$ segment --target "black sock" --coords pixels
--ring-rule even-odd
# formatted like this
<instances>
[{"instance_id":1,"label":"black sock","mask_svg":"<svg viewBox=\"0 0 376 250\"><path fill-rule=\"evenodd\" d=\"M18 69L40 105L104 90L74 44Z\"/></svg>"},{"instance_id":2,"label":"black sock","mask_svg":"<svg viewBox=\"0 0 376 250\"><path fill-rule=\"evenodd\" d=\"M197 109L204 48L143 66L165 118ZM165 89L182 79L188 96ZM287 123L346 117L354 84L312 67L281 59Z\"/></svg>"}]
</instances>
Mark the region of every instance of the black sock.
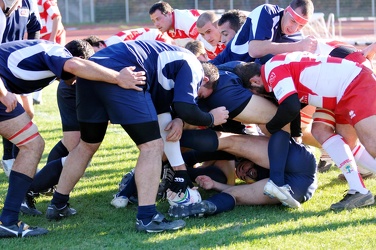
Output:
<instances>
[{"instance_id":1,"label":"black sock","mask_svg":"<svg viewBox=\"0 0 376 250\"><path fill-rule=\"evenodd\" d=\"M55 205L58 209L62 209L63 208L68 204L69 198L69 194L67 195L62 194L56 191L55 191L53 195L53 199L51 201L51 205Z\"/></svg>"},{"instance_id":2,"label":"black sock","mask_svg":"<svg viewBox=\"0 0 376 250\"><path fill-rule=\"evenodd\" d=\"M157 213L156 207L155 203L154 205L140 206L138 206L138 208L137 219L142 220L143 224L146 225L151 222L153 216Z\"/></svg>"},{"instance_id":3,"label":"black sock","mask_svg":"<svg viewBox=\"0 0 376 250\"><path fill-rule=\"evenodd\" d=\"M14 158L13 155L13 143L11 142L7 139L3 137L3 160L13 159Z\"/></svg>"},{"instance_id":4,"label":"black sock","mask_svg":"<svg viewBox=\"0 0 376 250\"><path fill-rule=\"evenodd\" d=\"M7 226L15 224L18 222L18 217L21 205L25 197L27 191L33 179L26 175L15 171L11 171L9 178L9 186L7 195L5 200L4 205L0 219L3 225Z\"/></svg>"},{"instance_id":5,"label":"black sock","mask_svg":"<svg viewBox=\"0 0 376 250\"><path fill-rule=\"evenodd\" d=\"M232 210L235 207L236 203L235 198L229 194L224 192L219 193L207 199L207 201L212 202L217 208L215 212L211 214L216 214Z\"/></svg>"},{"instance_id":6,"label":"black sock","mask_svg":"<svg viewBox=\"0 0 376 250\"><path fill-rule=\"evenodd\" d=\"M59 159L68 155L69 152L62 142L61 140L53 147L48 156L47 163L54 160Z\"/></svg>"},{"instance_id":7,"label":"black sock","mask_svg":"<svg viewBox=\"0 0 376 250\"><path fill-rule=\"evenodd\" d=\"M55 185L57 185L62 171L63 166L61 160L62 159L58 159L50 162L39 171L35 176L31 186L29 190L33 191L34 193L38 193L47 190Z\"/></svg>"}]
</instances>

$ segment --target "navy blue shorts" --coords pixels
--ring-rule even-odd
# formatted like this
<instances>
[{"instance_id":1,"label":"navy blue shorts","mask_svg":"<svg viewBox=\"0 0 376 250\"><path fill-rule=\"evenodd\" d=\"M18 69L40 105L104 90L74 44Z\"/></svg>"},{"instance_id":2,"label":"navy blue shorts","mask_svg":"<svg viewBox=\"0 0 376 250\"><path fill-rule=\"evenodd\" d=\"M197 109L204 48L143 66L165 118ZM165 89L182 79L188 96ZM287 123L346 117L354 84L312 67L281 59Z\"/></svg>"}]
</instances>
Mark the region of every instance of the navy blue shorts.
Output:
<instances>
[{"instance_id":1,"label":"navy blue shorts","mask_svg":"<svg viewBox=\"0 0 376 250\"><path fill-rule=\"evenodd\" d=\"M123 125L147 123L153 121L157 121L157 114L155 109L149 92L123 89L117 85L102 82L90 81L79 78L76 83L77 93L77 116L79 122L92 123L101 123L111 121L112 124L119 124Z\"/></svg>"},{"instance_id":2,"label":"navy blue shorts","mask_svg":"<svg viewBox=\"0 0 376 250\"><path fill-rule=\"evenodd\" d=\"M286 165L285 172L285 183L290 185L294 193L292 196L298 201L302 203L310 199L313 195L317 187L316 162L314 155L307 150L303 145L292 143L290 146L289 154Z\"/></svg>"},{"instance_id":3,"label":"navy blue shorts","mask_svg":"<svg viewBox=\"0 0 376 250\"><path fill-rule=\"evenodd\" d=\"M25 112L25 111L21 104L19 103L17 103L17 105L15 109L9 113L5 112L6 108L6 106L2 103L0 101L0 122L8 120L16 117L20 115Z\"/></svg>"},{"instance_id":4,"label":"navy blue shorts","mask_svg":"<svg viewBox=\"0 0 376 250\"><path fill-rule=\"evenodd\" d=\"M79 131L80 129L77 117L76 106L76 85L68 85L62 80L60 80L57 91L57 98L58 106L60 113L63 131Z\"/></svg>"}]
</instances>

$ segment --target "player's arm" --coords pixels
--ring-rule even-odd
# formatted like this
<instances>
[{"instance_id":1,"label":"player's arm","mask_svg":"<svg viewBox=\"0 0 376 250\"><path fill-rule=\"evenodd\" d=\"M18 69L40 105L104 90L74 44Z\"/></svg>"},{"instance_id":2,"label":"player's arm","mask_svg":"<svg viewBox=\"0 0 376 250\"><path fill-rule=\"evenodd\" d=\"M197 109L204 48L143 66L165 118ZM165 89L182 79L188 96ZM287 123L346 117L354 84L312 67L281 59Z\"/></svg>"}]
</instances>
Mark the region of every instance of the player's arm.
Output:
<instances>
[{"instance_id":1,"label":"player's arm","mask_svg":"<svg viewBox=\"0 0 376 250\"><path fill-rule=\"evenodd\" d=\"M91 61L85 60L78 57L73 57L65 62L63 69L65 71L82 78L95 81L102 81L107 82L112 84L116 84L123 88L128 89L134 89L140 91L144 90L136 85L145 85L145 80L144 71L134 72L134 67L128 67L123 69L119 72L113 70L102 66L98 64Z\"/></svg>"},{"instance_id":2,"label":"player's arm","mask_svg":"<svg viewBox=\"0 0 376 250\"><path fill-rule=\"evenodd\" d=\"M267 130L272 134L280 130L286 125L292 121L300 114L300 110L301 104L299 100L297 92L287 97L278 107L277 111L275 115L266 125Z\"/></svg>"},{"instance_id":3,"label":"player's arm","mask_svg":"<svg viewBox=\"0 0 376 250\"><path fill-rule=\"evenodd\" d=\"M248 52L251 57L255 58L259 58L269 54L277 55L278 54L291 52L298 51L307 51L312 53L316 50L317 46L317 41L313 36L309 36L304 39L300 41L296 42L279 43L273 42L269 40L253 40L249 42Z\"/></svg>"},{"instance_id":4,"label":"player's arm","mask_svg":"<svg viewBox=\"0 0 376 250\"><path fill-rule=\"evenodd\" d=\"M53 18L52 28L50 36L50 39L49 40L53 42L56 42L56 39L58 31L59 25L61 21L61 16L57 16Z\"/></svg>"},{"instance_id":5,"label":"player's arm","mask_svg":"<svg viewBox=\"0 0 376 250\"><path fill-rule=\"evenodd\" d=\"M173 105L174 110L178 116L184 121L192 125L212 127L212 126L216 126L222 124L226 122L228 118L228 110L225 109L225 107L219 107L210 111L211 112L205 112L200 109L197 105L181 102L175 102Z\"/></svg>"},{"instance_id":6,"label":"player's arm","mask_svg":"<svg viewBox=\"0 0 376 250\"><path fill-rule=\"evenodd\" d=\"M221 183L216 181L212 179L208 176L204 175L199 175L201 176L196 177L195 182L202 188L206 190L210 190L223 191L233 186L230 185Z\"/></svg>"}]
</instances>

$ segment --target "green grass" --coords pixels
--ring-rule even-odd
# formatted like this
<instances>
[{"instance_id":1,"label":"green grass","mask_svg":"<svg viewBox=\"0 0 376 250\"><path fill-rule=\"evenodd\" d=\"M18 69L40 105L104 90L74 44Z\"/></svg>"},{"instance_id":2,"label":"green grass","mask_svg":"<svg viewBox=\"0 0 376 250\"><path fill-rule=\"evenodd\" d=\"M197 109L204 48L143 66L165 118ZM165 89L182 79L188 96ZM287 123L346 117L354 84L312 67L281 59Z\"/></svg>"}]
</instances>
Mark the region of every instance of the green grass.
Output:
<instances>
[{"instance_id":1,"label":"green grass","mask_svg":"<svg viewBox=\"0 0 376 250\"><path fill-rule=\"evenodd\" d=\"M278 206L238 206L233 211L206 218L188 219L186 228L175 233L148 234L135 232L136 206L130 205L124 209L115 209L109 203L123 174L134 167L138 152L134 144L118 125L110 125L103 144L94 157L90 166L71 194L70 204L79 212L76 216L57 222L50 222L44 217L32 217L21 215L20 219L31 225L36 225L50 229L50 233L46 236L24 239L0 239L0 249L158 249L376 249L376 206L348 211L334 212L329 209L331 204L341 199L344 192L348 187L346 183L337 179L340 170L332 168L329 172L319 175L319 187L311 201L303 204L301 209L295 210ZM48 153L61 136L60 121L56 101L56 83L43 90L43 104L35 107L35 122L47 144L39 168L43 167ZM7 188L7 178L0 172L0 203L2 208ZM37 208L45 213L51 197L39 197L37 201ZM369 189L376 192L376 179L364 181ZM158 209L163 212L167 211L169 204L165 201L158 203ZM214 192L202 192L203 199Z\"/></svg>"}]
</instances>

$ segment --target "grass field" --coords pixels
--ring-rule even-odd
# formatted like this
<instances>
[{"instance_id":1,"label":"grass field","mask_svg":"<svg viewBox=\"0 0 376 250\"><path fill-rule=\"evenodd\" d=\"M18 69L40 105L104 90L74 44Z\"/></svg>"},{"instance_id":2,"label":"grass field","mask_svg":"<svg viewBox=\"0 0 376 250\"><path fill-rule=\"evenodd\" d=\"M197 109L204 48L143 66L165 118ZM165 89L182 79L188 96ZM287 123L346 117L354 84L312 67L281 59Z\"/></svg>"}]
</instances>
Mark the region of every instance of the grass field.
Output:
<instances>
[{"instance_id":1,"label":"grass field","mask_svg":"<svg viewBox=\"0 0 376 250\"><path fill-rule=\"evenodd\" d=\"M148 234L135 232L136 206L131 205L123 209L115 209L109 203L117 189L117 185L124 173L129 171L135 164L138 152L133 143L118 125L110 125L105 139L100 149L94 157L89 168L72 193L70 203L79 212L76 216L57 222L50 222L44 217L32 217L21 215L20 219L31 225L48 228L50 232L47 236L23 239L0 239L0 249L148 249L376 249L376 206L349 211L335 212L328 210L331 204L341 199L344 191L348 188L347 184L337 179L340 170L332 168L329 172L319 175L319 187L312 200L302 205L301 209L295 210L279 206L240 206L229 212L206 218L186 219L187 225L184 229L174 233ZM43 167L49 151L61 136L60 119L56 102L56 83L43 90L43 104L35 107L35 122L47 144L39 168ZM0 171L0 207L4 203L7 187L7 177ZM37 201L37 208L45 213L51 197L39 197ZM364 181L368 188L376 194L376 179ZM158 209L162 212L167 212L168 202L158 202ZM204 199L213 193L201 192Z\"/></svg>"}]
</instances>

